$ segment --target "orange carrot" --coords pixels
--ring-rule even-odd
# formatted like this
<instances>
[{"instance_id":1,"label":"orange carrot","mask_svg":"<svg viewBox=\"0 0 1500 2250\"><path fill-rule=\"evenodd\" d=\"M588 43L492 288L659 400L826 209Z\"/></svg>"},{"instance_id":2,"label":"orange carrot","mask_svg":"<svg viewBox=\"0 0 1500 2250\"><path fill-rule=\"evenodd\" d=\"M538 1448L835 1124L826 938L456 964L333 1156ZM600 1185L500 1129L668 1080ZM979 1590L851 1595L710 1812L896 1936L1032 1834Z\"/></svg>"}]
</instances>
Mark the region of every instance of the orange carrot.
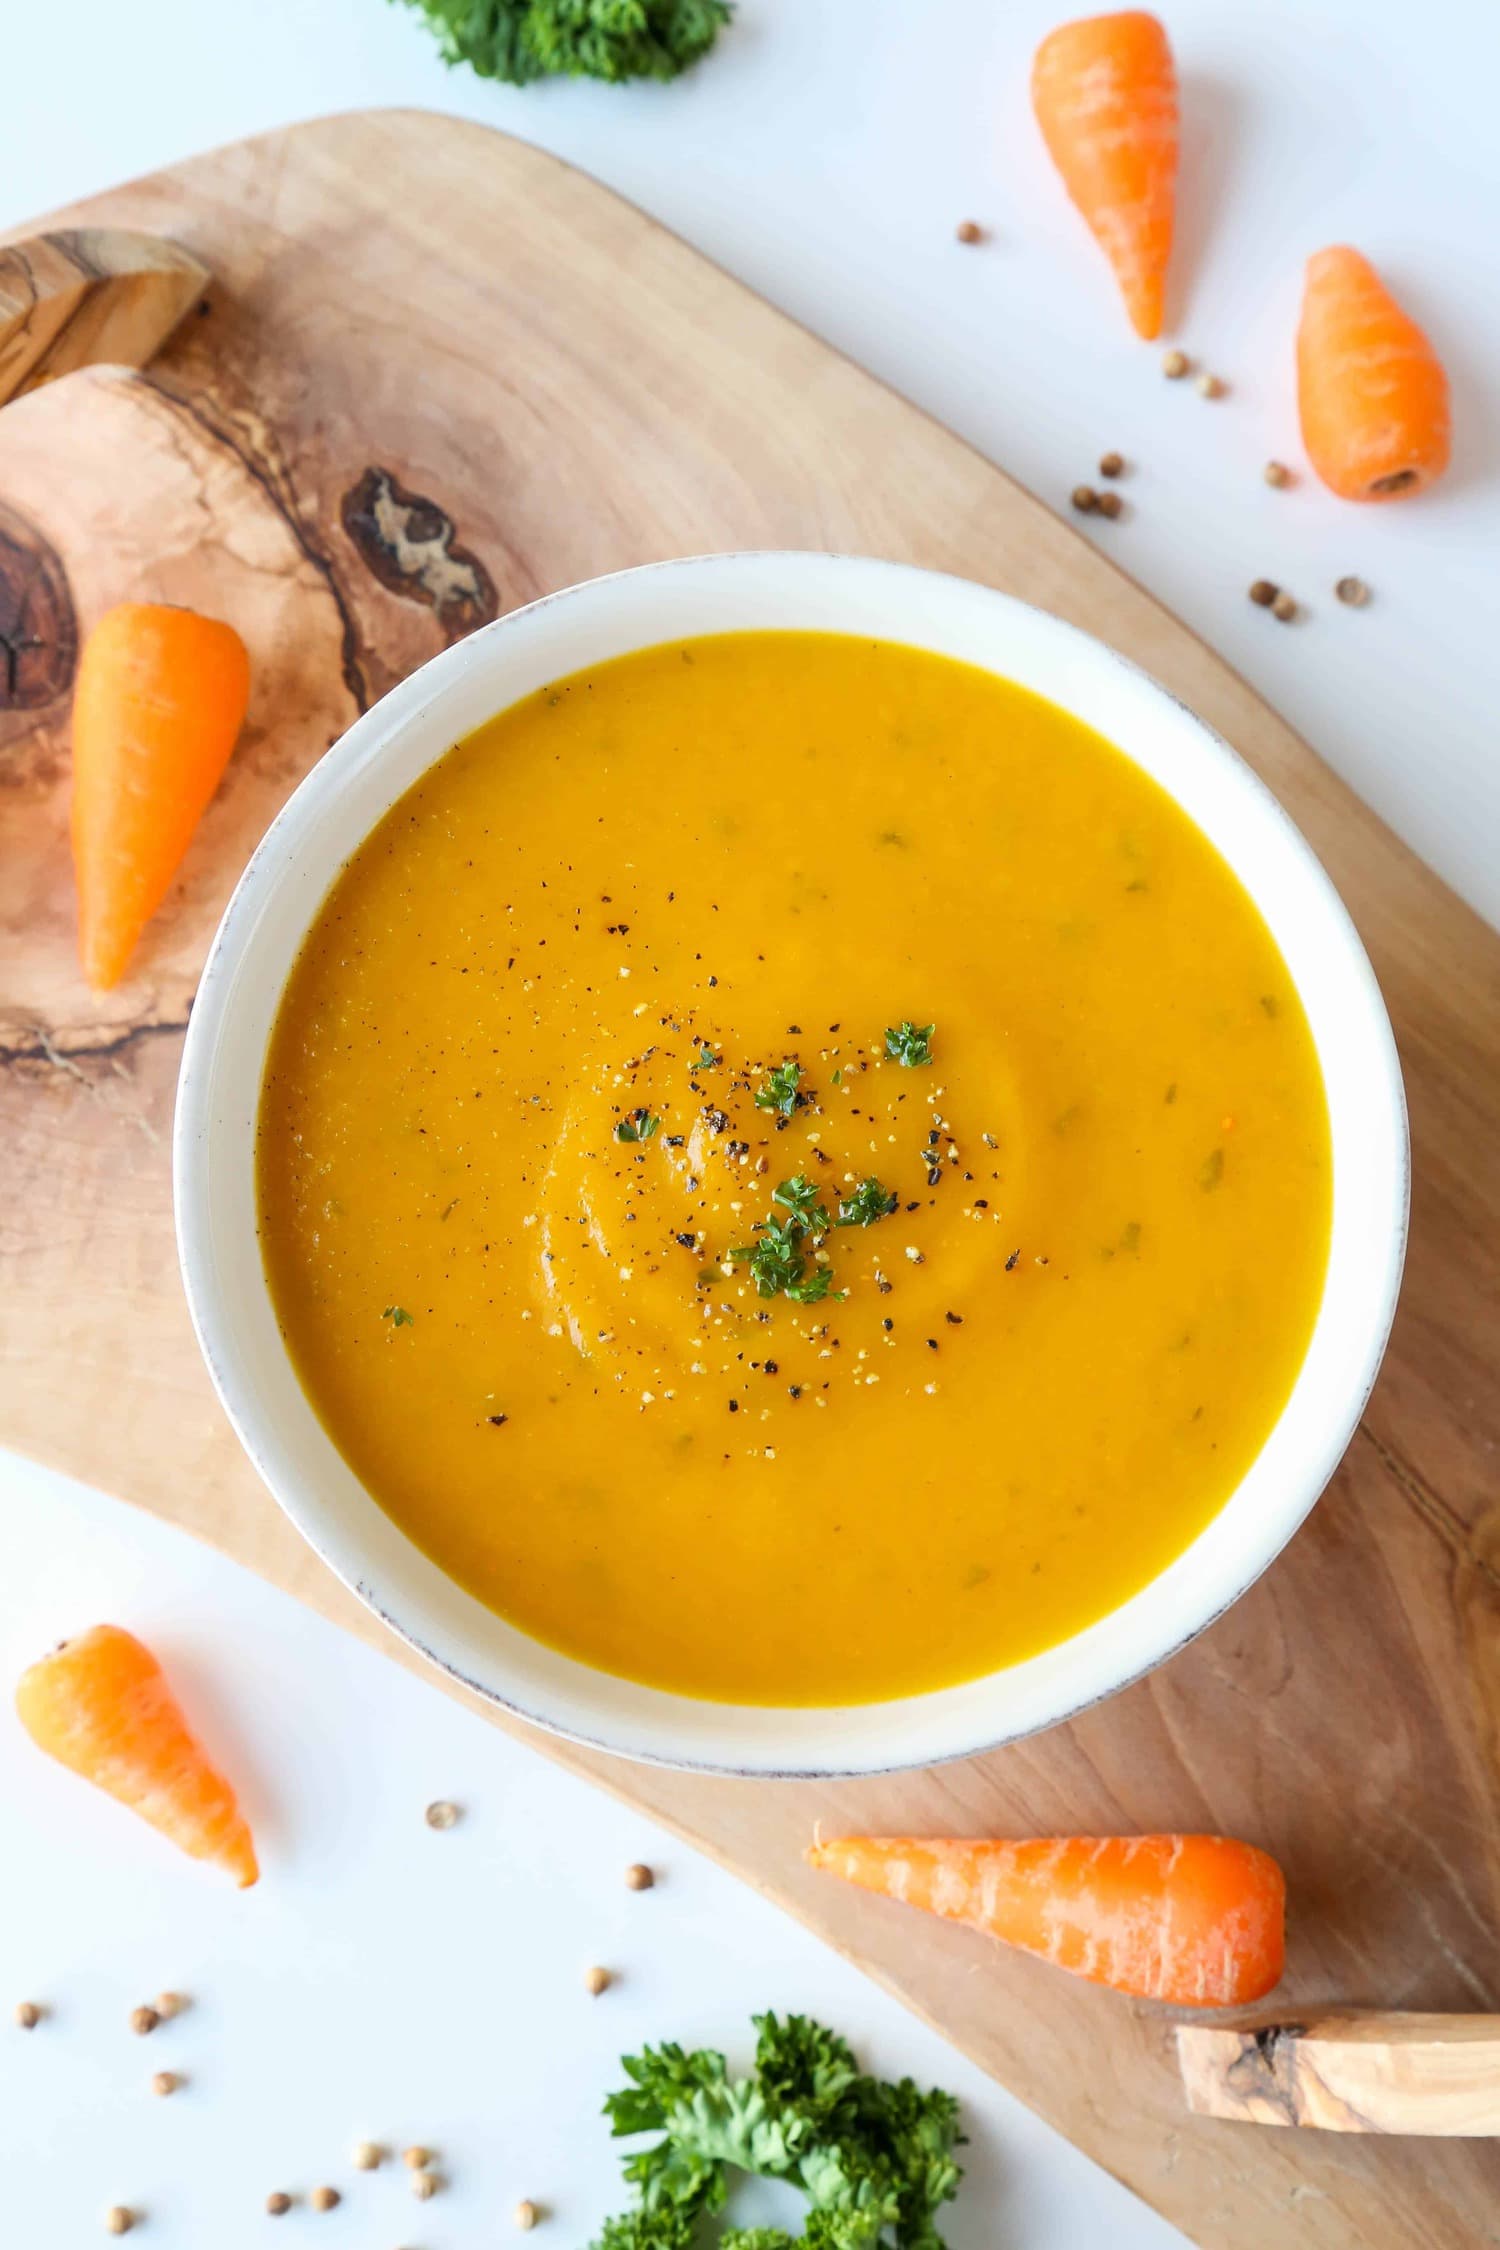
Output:
<instances>
[{"instance_id":1,"label":"orange carrot","mask_svg":"<svg viewBox=\"0 0 1500 2250\"><path fill-rule=\"evenodd\" d=\"M86 978L98 989L117 983L146 924L159 906L221 778L244 719L249 695L249 661L241 638L227 625L180 608L127 602L105 613L89 637L79 664L73 714L72 842L80 912L80 954Z\"/></svg>"},{"instance_id":2,"label":"orange carrot","mask_svg":"<svg viewBox=\"0 0 1500 2250\"><path fill-rule=\"evenodd\" d=\"M258 1870L249 1828L239 1813L233 1789L212 1764L190 1730L155 1657L131 1633L106 1624L67 1641L28 1670L19 1681L15 1704L24 1727L41 1749L139 1814L188 1854L221 1867L246 1888L257 1880Z\"/></svg>"},{"instance_id":3,"label":"orange carrot","mask_svg":"<svg viewBox=\"0 0 1500 2250\"><path fill-rule=\"evenodd\" d=\"M1237 2005L1263 1998L1281 1978L1284 1954L1285 1881L1275 1860L1248 1844L1215 1836L1156 1835L1131 1838L1067 1838L1015 1842L853 1838L814 1846L808 1856L814 1866L863 1887L967 1924L1074 1973L1138 1996L1190 2006Z\"/></svg>"},{"instance_id":4,"label":"orange carrot","mask_svg":"<svg viewBox=\"0 0 1500 2250\"><path fill-rule=\"evenodd\" d=\"M1445 371L1424 331L1398 306L1365 256L1346 245L1317 251L1308 261L1297 347L1299 406L1304 445L1317 475L1339 496L1357 502L1403 497L1434 481L1447 468L1450 452L1449 390Z\"/></svg>"},{"instance_id":5,"label":"orange carrot","mask_svg":"<svg viewBox=\"0 0 1500 2250\"><path fill-rule=\"evenodd\" d=\"M1043 41L1034 59L1031 86L1033 109L1050 154L1070 196L1110 261L1136 333L1149 340L1160 334L1173 229L1178 151L1177 83L1170 45L1160 21L1147 11L1130 10L1063 24Z\"/></svg>"}]
</instances>

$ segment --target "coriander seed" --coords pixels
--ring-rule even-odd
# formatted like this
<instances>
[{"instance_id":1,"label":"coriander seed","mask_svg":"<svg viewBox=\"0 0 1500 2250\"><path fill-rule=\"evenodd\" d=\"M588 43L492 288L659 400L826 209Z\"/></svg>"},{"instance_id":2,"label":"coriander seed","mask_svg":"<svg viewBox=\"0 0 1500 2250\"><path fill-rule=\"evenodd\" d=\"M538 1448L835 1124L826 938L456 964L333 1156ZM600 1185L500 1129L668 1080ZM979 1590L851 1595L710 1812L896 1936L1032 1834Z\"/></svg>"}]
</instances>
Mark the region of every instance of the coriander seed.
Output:
<instances>
[{"instance_id":1,"label":"coriander seed","mask_svg":"<svg viewBox=\"0 0 1500 2250\"><path fill-rule=\"evenodd\" d=\"M113 2206L105 2213L105 2229L113 2235L121 2236L131 2231L135 2223L135 2213L127 2207L121 2206Z\"/></svg>"},{"instance_id":2,"label":"coriander seed","mask_svg":"<svg viewBox=\"0 0 1500 2250\"><path fill-rule=\"evenodd\" d=\"M541 2215L537 2205L529 2199L523 2199L517 2204L514 2214L514 2223L521 2231L530 2231L536 2226Z\"/></svg>"},{"instance_id":3,"label":"coriander seed","mask_svg":"<svg viewBox=\"0 0 1500 2250\"><path fill-rule=\"evenodd\" d=\"M1099 495L1088 485L1079 485L1073 489L1070 496L1072 508L1081 513L1090 513L1095 511L1099 504Z\"/></svg>"},{"instance_id":4,"label":"coriander seed","mask_svg":"<svg viewBox=\"0 0 1500 2250\"><path fill-rule=\"evenodd\" d=\"M1102 455L1098 463L1098 473L1105 478L1117 478L1123 474L1125 467L1124 458L1116 451L1109 451Z\"/></svg>"},{"instance_id":5,"label":"coriander seed","mask_svg":"<svg viewBox=\"0 0 1500 2250\"><path fill-rule=\"evenodd\" d=\"M654 1886L655 1878L653 1870L643 1863L634 1863L627 1868L625 1876L626 1885L630 1890L638 1892L648 1890Z\"/></svg>"},{"instance_id":6,"label":"coriander seed","mask_svg":"<svg viewBox=\"0 0 1500 2250\"><path fill-rule=\"evenodd\" d=\"M379 2145L368 2140L356 2144L352 2152L352 2161L356 2169L368 2171L378 2168L382 2161L384 2152Z\"/></svg>"},{"instance_id":7,"label":"coriander seed","mask_svg":"<svg viewBox=\"0 0 1500 2250\"><path fill-rule=\"evenodd\" d=\"M1249 590L1249 599L1258 606L1269 608L1278 599L1279 589L1273 582L1262 578L1252 582Z\"/></svg>"},{"instance_id":8,"label":"coriander seed","mask_svg":"<svg viewBox=\"0 0 1500 2250\"><path fill-rule=\"evenodd\" d=\"M150 2082L152 2094L162 2097L169 2096L177 2090L182 2082L178 2074L168 2071L160 2071L153 2076Z\"/></svg>"},{"instance_id":9,"label":"coriander seed","mask_svg":"<svg viewBox=\"0 0 1500 2250\"><path fill-rule=\"evenodd\" d=\"M1264 483L1273 488L1282 489L1292 483L1291 471L1279 461L1271 460L1266 463L1263 472Z\"/></svg>"},{"instance_id":10,"label":"coriander seed","mask_svg":"<svg viewBox=\"0 0 1500 2250\"><path fill-rule=\"evenodd\" d=\"M1217 399L1223 396L1226 388L1222 379L1210 372L1204 371L1196 379L1196 387L1199 395L1206 399Z\"/></svg>"},{"instance_id":11,"label":"coriander seed","mask_svg":"<svg viewBox=\"0 0 1500 2250\"><path fill-rule=\"evenodd\" d=\"M432 2152L424 2147L417 2145L407 2148L403 2153L403 2162L410 2170L417 2171L426 2169L432 2161Z\"/></svg>"},{"instance_id":12,"label":"coriander seed","mask_svg":"<svg viewBox=\"0 0 1500 2250\"><path fill-rule=\"evenodd\" d=\"M959 223L956 230L956 239L961 243L967 245L979 244L985 239L984 230L979 223L971 219L967 219Z\"/></svg>"},{"instance_id":13,"label":"coriander seed","mask_svg":"<svg viewBox=\"0 0 1500 2250\"><path fill-rule=\"evenodd\" d=\"M422 2169L413 2172L411 2178L411 2191L418 2200L429 2200L438 2190L440 2184L437 2175L430 2170Z\"/></svg>"},{"instance_id":14,"label":"coriander seed","mask_svg":"<svg viewBox=\"0 0 1500 2250\"><path fill-rule=\"evenodd\" d=\"M1337 582L1334 590L1338 600L1348 606L1361 607L1367 605L1371 598L1370 590L1366 583L1355 576L1344 576Z\"/></svg>"},{"instance_id":15,"label":"coriander seed","mask_svg":"<svg viewBox=\"0 0 1500 2250\"><path fill-rule=\"evenodd\" d=\"M1281 622L1292 622L1298 614L1298 606L1293 596L1283 590L1277 594L1271 606L1272 616Z\"/></svg>"},{"instance_id":16,"label":"coriander seed","mask_svg":"<svg viewBox=\"0 0 1500 2250\"><path fill-rule=\"evenodd\" d=\"M331 2185L321 2185L312 2190L309 2199L311 2207L318 2212L326 2212L335 2209L341 2201L340 2191Z\"/></svg>"},{"instance_id":17,"label":"coriander seed","mask_svg":"<svg viewBox=\"0 0 1500 2250\"><path fill-rule=\"evenodd\" d=\"M29 2031L37 2027L42 2018L42 2010L35 2002L23 2001L17 2004L14 2010L14 2020L19 2028Z\"/></svg>"},{"instance_id":18,"label":"coriander seed","mask_svg":"<svg viewBox=\"0 0 1500 2250\"><path fill-rule=\"evenodd\" d=\"M587 1969L584 1978L585 1987L593 1996L598 1996L608 1989L613 1980L610 1970L596 1964Z\"/></svg>"},{"instance_id":19,"label":"coriander seed","mask_svg":"<svg viewBox=\"0 0 1500 2250\"><path fill-rule=\"evenodd\" d=\"M450 1801L440 1800L428 1805L425 1814L426 1824L435 1830L444 1831L451 1829L461 1817L459 1807Z\"/></svg>"},{"instance_id":20,"label":"coriander seed","mask_svg":"<svg viewBox=\"0 0 1500 2250\"><path fill-rule=\"evenodd\" d=\"M1120 495L1112 491L1106 491L1097 497L1097 512L1109 520L1117 520L1122 513L1123 503Z\"/></svg>"},{"instance_id":21,"label":"coriander seed","mask_svg":"<svg viewBox=\"0 0 1500 2250\"><path fill-rule=\"evenodd\" d=\"M265 2207L269 2216L282 2216L291 2210L293 2198L284 2191L274 2191L267 2195Z\"/></svg>"},{"instance_id":22,"label":"coriander seed","mask_svg":"<svg viewBox=\"0 0 1500 2250\"><path fill-rule=\"evenodd\" d=\"M1174 348L1169 350L1164 354L1161 365L1164 376L1171 380L1180 380L1190 372L1191 362L1187 354L1180 349Z\"/></svg>"},{"instance_id":23,"label":"coriander seed","mask_svg":"<svg viewBox=\"0 0 1500 2250\"><path fill-rule=\"evenodd\" d=\"M158 2016L164 2021L173 2019L187 2007L188 2003L183 1995L170 1991L165 1991L157 1996L154 2005Z\"/></svg>"},{"instance_id":24,"label":"coriander seed","mask_svg":"<svg viewBox=\"0 0 1500 2250\"><path fill-rule=\"evenodd\" d=\"M160 2014L153 2006L141 2005L132 2011L129 2021L132 2032L138 2035L148 2035L157 2028L161 2020Z\"/></svg>"}]
</instances>

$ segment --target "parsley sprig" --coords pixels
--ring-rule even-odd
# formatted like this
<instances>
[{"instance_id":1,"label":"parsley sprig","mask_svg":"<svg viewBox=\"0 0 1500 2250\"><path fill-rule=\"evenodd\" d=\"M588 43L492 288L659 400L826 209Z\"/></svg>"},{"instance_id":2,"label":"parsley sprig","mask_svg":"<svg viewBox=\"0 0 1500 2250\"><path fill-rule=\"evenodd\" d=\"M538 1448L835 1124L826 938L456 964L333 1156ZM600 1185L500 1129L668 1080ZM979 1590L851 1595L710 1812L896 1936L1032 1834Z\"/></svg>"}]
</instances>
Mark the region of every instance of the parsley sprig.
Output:
<instances>
[{"instance_id":1,"label":"parsley sprig","mask_svg":"<svg viewBox=\"0 0 1500 2250\"><path fill-rule=\"evenodd\" d=\"M907 1019L897 1026L887 1028L884 1035L886 1055L905 1067L916 1067L930 1064L932 1059L932 1041L936 1025L917 1026Z\"/></svg>"},{"instance_id":2,"label":"parsley sprig","mask_svg":"<svg viewBox=\"0 0 1500 2250\"><path fill-rule=\"evenodd\" d=\"M887 1190L878 1178L871 1176L861 1181L847 1196L841 1194L835 1223L841 1227L855 1226L867 1227L896 1210L900 1199L894 1191Z\"/></svg>"},{"instance_id":3,"label":"parsley sprig","mask_svg":"<svg viewBox=\"0 0 1500 2250\"><path fill-rule=\"evenodd\" d=\"M810 1262L803 1244L822 1229L807 1226L795 1215L781 1220L774 1215L757 1223L757 1242L730 1249L731 1260L747 1264L759 1296L768 1299L781 1295L797 1303L818 1303L833 1293L831 1268Z\"/></svg>"},{"instance_id":4,"label":"parsley sprig","mask_svg":"<svg viewBox=\"0 0 1500 2250\"><path fill-rule=\"evenodd\" d=\"M788 1059L770 1069L754 1094L755 1105L764 1110L773 1111L788 1119L798 1106L801 1072L799 1064L793 1059Z\"/></svg>"},{"instance_id":5,"label":"parsley sprig","mask_svg":"<svg viewBox=\"0 0 1500 2250\"><path fill-rule=\"evenodd\" d=\"M729 0L408 0L427 19L447 63L467 63L479 75L522 85L553 74L593 77L616 83L634 78L672 79L706 54L731 15Z\"/></svg>"},{"instance_id":6,"label":"parsley sprig","mask_svg":"<svg viewBox=\"0 0 1500 2250\"><path fill-rule=\"evenodd\" d=\"M607 2222L593 2250L689 2250L703 2217L723 2210L734 2170L782 2179L803 2190L811 2207L802 2237L776 2228L724 2229L717 2250L859 2250L943 2250L935 2215L956 2193L962 2174L953 2152L963 2142L955 2099L939 2088L924 2092L910 2078L891 2084L862 2073L845 2041L807 2017L757 2016L754 2069L744 2077L731 2077L722 2054L667 2044L623 2059L629 2085L606 2099L605 2110L616 2137L659 2136L627 2158L624 2169L638 2196L636 2209Z\"/></svg>"}]
</instances>

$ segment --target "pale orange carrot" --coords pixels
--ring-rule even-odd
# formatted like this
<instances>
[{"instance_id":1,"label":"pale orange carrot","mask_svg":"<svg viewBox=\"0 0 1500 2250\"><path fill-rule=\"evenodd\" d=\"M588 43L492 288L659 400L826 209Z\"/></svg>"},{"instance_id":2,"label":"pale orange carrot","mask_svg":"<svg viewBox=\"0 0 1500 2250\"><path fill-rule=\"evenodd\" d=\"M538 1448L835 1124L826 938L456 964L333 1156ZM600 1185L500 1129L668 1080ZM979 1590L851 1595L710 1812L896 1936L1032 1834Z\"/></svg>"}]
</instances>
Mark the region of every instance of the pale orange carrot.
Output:
<instances>
[{"instance_id":1,"label":"pale orange carrot","mask_svg":"<svg viewBox=\"0 0 1500 2250\"><path fill-rule=\"evenodd\" d=\"M1450 458L1450 408L1447 375L1425 332L1397 304L1365 256L1342 244L1316 252L1308 261L1297 347L1299 409L1304 443L1315 473L1339 496L1354 501L1385 501L1413 493L1442 475Z\"/></svg>"},{"instance_id":2,"label":"pale orange carrot","mask_svg":"<svg viewBox=\"0 0 1500 2250\"><path fill-rule=\"evenodd\" d=\"M859 1838L816 1844L808 1855L812 1865L860 1886L964 1923L1086 1978L1134 1995L1191 2006L1237 2005L1260 1999L1278 1983L1283 1967L1285 1884L1279 1865L1261 1850L1230 1838L1194 1835L1150 1835L1139 1837L1042 1839L1020 1842Z\"/></svg>"},{"instance_id":3,"label":"pale orange carrot","mask_svg":"<svg viewBox=\"0 0 1500 2250\"><path fill-rule=\"evenodd\" d=\"M136 1812L188 1854L223 1868L244 1888L257 1881L258 1870L250 1830L239 1812L233 1788L213 1765L191 1731L154 1655L128 1631L104 1624L65 1642L22 1675L15 1700L23 1726L41 1749Z\"/></svg>"},{"instance_id":4,"label":"pale orange carrot","mask_svg":"<svg viewBox=\"0 0 1500 2250\"><path fill-rule=\"evenodd\" d=\"M80 912L80 956L89 984L104 989L117 983L142 932L162 901L228 762L249 703L249 660L242 641L230 626L175 606L125 603L107 612L91 632L79 663L73 714L72 842Z\"/></svg>"},{"instance_id":5,"label":"pale orange carrot","mask_svg":"<svg viewBox=\"0 0 1500 2250\"><path fill-rule=\"evenodd\" d=\"M1160 334L1173 232L1179 137L1177 83L1170 43L1160 21L1147 11L1131 10L1066 23L1044 39L1034 59L1031 88L1034 112L1050 154L1070 196L1110 261L1136 333L1147 340Z\"/></svg>"}]
</instances>

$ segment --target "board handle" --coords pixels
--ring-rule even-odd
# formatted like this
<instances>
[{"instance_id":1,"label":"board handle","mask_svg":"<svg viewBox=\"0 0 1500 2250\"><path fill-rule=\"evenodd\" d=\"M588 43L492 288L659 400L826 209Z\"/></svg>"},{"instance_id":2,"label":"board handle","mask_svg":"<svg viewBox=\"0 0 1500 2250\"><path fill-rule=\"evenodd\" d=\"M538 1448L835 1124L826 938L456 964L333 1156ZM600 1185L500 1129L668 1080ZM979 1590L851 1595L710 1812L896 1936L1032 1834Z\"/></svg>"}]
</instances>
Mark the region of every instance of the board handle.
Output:
<instances>
[{"instance_id":1,"label":"board handle","mask_svg":"<svg viewBox=\"0 0 1500 2250\"><path fill-rule=\"evenodd\" d=\"M1333 2131L1459 2137L1500 2136L1500 2015L1369 2012L1322 2013L1296 2020L1271 2018L1230 2028L1208 2023L1179 2026L1177 2034L1179 2066L1190 2110L1198 2114L1261 2124L1310 2127Z\"/></svg>"},{"instance_id":2,"label":"board handle","mask_svg":"<svg viewBox=\"0 0 1500 2250\"><path fill-rule=\"evenodd\" d=\"M70 229L45 233L0 247L0 404L63 374L98 363L143 367L159 350L208 287L209 271L191 254L164 238L121 229Z\"/></svg>"}]
</instances>

